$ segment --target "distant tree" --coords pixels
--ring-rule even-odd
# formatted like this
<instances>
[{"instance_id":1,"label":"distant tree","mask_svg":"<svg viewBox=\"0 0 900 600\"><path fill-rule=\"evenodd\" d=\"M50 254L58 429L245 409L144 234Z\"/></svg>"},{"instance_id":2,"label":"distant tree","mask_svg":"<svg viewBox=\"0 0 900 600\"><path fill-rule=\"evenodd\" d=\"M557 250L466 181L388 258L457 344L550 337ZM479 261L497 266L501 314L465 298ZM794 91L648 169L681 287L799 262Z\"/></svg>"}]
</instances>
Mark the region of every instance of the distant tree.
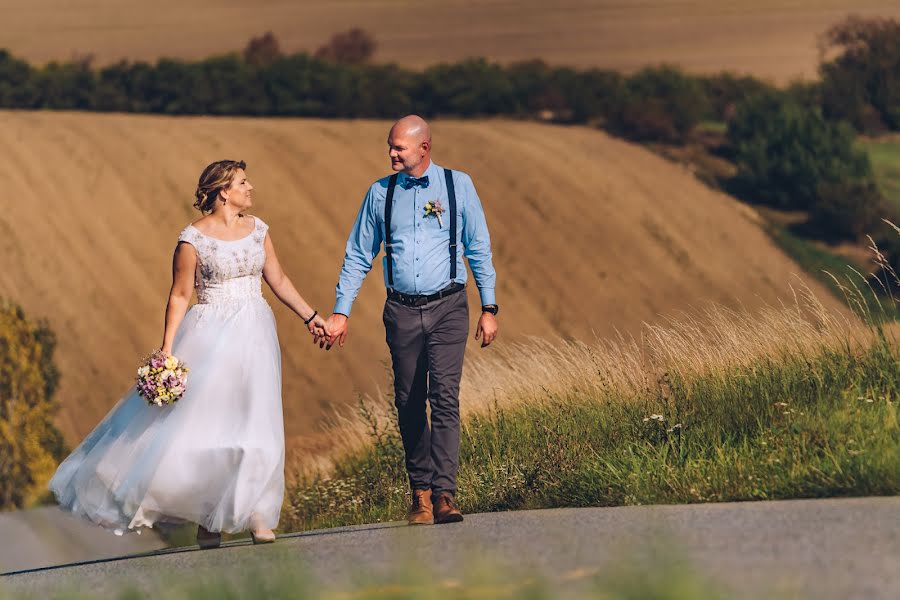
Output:
<instances>
[{"instance_id":1,"label":"distant tree","mask_svg":"<svg viewBox=\"0 0 900 600\"><path fill-rule=\"evenodd\" d=\"M415 110L426 115L451 115L468 116L509 114L521 111L521 105L506 70L499 64L491 63L484 59L471 59L455 64L442 64L427 68L420 78L420 85L415 91Z\"/></svg>"},{"instance_id":2,"label":"distant tree","mask_svg":"<svg viewBox=\"0 0 900 600\"><path fill-rule=\"evenodd\" d=\"M596 69L573 73L571 77L562 78L560 84L572 112L572 122L583 123L595 119L606 121L612 113L621 94L626 80L624 76L615 71Z\"/></svg>"},{"instance_id":3,"label":"distant tree","mask_svg":"<svg viewBox=\"0 0 900 600\"><path fill-rule=\"evenodd\" d=\"M827 118L848 120L860 131L875 131L886 128L893 130L900 130L900 22L893 19L851 16L829 29L820 40L820 72L822 76L823 96L823 111Z\"/></svg>"},{"instance_id":4,"label":"distant tree","mask_svg":"<svg viewBox=\"0 0 900 600\"><path fill-rule=\"evenodd\" d=\"M34 86L35 104L36 108L86 110L93 108L96 85L95 73L91 68L89 62L81 60L76 62L62 63L51 62L37 72L32 80Z\"/></svg>"},{"instance_id":5,"label":"distant tree","mask_svg":"<svg viewBox=\"0 0 900 600\"><path fill-rule=\"evenodd\" d=\"M787 209L811 209L819 197L820 186L826 183L846 183L856 181L870 181L872 177L871 165L866 154L855 147L855 133L846 123L837 123L826 120L818 109L801 105L784 93L770 92L753 97L739 106L728 128L728 138L733 148L738 171L733 183L753 199Z\"/></svg>"},{"instance_id":6,"label":"distant tree","mask_svg":"<svg viewBox=\"0 0 900 600\"><path fill-rule=\"evenodd\" d=\"M873 180L853 180L842 182L823 182L817 190L817 197L810 210L809 225L821 236L827 239L860 239L866 234L873 233L885 211L885 203Z\"/></svg>"},{"instance_id":7,"label":"distant tree","mask_svg":"<svg viewBox=\"0 0 900 600\"><path fill-rule=\"evenodd\" d=\"M664 141L676 143L683 142L687 135L708 111L708 100L698 80L671 66L664 65L642 69L627 79L608 122L608 127L613 131L631 139Z\"/></svg>"},{"instance_id":8,"label":"distant tree","mask_svg":"<svg viewBox=\"0 0 900 600\"><path fill-rule=\"evenodd\" d=\"M354 28L344 32L335 34L328 43L320 47L315 53L315 57L321 59L343 64L356 65L367 63L374 54L377 46L375 39L371 34L359 28Z\"/></svg>"},{"instance_id":9,"label":"distant tree","mask_svg":"<svg viewBox=\"0 0 900 600\"><path fill-rule=\"evenodd\" d=\"M34 70L25 61L15 58L6 50L0 48L0 106L7 108L31 108L36 101L33 85Z\"/></svg>"},{"instance_id":10,"label":"distant tree","mask_svg":"<svg viewBox=\"0 0 900 600\"><path fill-rule=\"evenodd\" d=\"M55 337L46 324L29 321L20 307L0 301L0 510L27 506L43 496L48 481L65 451L62 436L52 423L58 408L53 398L59 379L59 373L53 362Z\"/></svg>"},{"instance_id":11,"label":"distant tree","mask_svg":"<svg viewBox=\"0 0 900 600\"><path fill-rule=\"evenodd\" d=\"M787 96L802 106L821 109L823 102L823 90L821 80L812 81L800 80L796 80L789 83L784 90Z\"/></svg>"},{"instance_id":12,"label":"distant tree","mask_svg":"<svg viewBox=\"0 0 900 600\"><path fill-rule=\"evenodd\" d=\"M754 77L745 75L738 75L727 72L697 77L708 100L709 118L720 121L728 121L733 116L738 104L752 96L774 88L770 84Z\"/></svg>"},{"instance_id":13,"label":"distant tree","mask_svg":"<svg viewBox=\"0 0 900 600\"><path fill-rule=\"evenodd\" d=\"M243 52L243 56L246 63L256 67L264 67L269 65L282 56L279 44L273 33L270 31L261 36L251 38Z\"/></svg>"}]
</instances>

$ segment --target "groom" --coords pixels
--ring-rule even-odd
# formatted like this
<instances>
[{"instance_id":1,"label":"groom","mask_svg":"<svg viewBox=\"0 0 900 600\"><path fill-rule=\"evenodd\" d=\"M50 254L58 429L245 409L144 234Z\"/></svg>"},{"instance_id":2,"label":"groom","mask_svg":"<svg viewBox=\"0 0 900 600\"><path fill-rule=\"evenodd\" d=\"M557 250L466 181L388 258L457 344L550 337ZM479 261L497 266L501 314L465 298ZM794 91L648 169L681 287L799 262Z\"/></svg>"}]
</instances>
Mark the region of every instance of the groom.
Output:
<instances>
[{"instance_id":1,"label":"groom","mask_svg":"<svg viewBox=\"0 0 900 600\"><path fill-rule=\"evenodd\" d=\"M485 348L493 342L498 333L495 279L488 229L481 203L468 174L441 168L431 161L431 134L427 122L414 114L400 119L391 129L387 141L394 175L378 180L369 188L346 245L346 253L336 289L336 303L328 324L327 344L343 346L347 335L351 306L383 242L385 250L384 266L387 295L383 318L392 359L396 406L413 498L407 521L410 525L460 522L464 519L455 499L460 437L459 389L469 322L465 283L468 276L462 256L467 257L481 296L482 310L475 336ZM426 415L426 399L431 409L430 428Z\"/></svg>"}]
</instances>

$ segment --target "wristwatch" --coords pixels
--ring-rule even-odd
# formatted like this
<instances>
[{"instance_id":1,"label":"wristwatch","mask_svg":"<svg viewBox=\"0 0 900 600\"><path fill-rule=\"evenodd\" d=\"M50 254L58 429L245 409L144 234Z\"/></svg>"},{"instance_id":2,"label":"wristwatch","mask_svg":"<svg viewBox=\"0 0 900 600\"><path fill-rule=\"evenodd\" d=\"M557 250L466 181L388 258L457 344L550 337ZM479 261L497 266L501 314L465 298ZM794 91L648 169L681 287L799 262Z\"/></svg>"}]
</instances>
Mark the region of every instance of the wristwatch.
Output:
<instances>
[{"instance_id":1,"label":"wristwatch","mask_svg":"<svg viewBox=\"0 0 900 600\"><path fill-rule=\"evenodd\" d=\"M498 314L499 310L499 306L495 304L490 304L492 305L486 305L482 306L482 311L496 316Z\"/></svg>"}]
</instances>

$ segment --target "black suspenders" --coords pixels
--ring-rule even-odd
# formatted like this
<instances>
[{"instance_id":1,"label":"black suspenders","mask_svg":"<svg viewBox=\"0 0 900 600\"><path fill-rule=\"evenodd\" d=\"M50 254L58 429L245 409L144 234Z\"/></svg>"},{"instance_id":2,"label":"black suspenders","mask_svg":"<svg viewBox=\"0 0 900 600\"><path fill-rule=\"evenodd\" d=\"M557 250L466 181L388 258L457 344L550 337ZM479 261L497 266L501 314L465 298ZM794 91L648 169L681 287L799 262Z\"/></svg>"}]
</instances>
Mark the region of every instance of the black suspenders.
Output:
<instances>
[{"instance_id":1,"label":"black suspenders","mask_svg":"<svg viewBox=\"0 0 900 600\"><path fill-rule=\"evenodd\" d=\"M456 209L456 199L454 185L452 175L452 171L448 169L444 169L446 183L449 199L449 206L450 216L449 220L450 230L450 241L449 245L450 259L450 283L452 284L456 278L457 260L457 255L456 250L457 246Z\"/></svg>"},{"instance_id":2,"label":"black suspenders","mask_svg":"<svg viewBox=\"0 0 900 600\"><path fill-rule=\"evenodd\" d=\"M450 243L449 247L450 259L450 278L452 284L455 279L457 271L457 207L455 191L451 169L444 169L446 183L449 199L449 214ZM399 174L393 174L389 179L385 201L384 216L385 233L384 242L387 264L388 285L392 290L394 283L393 277L392 254L391 221L393 198Z\"/></svg>"},{"instance_id":3,"label":"black suspenders","mask_svg":"<svg viewBox=\"0 0 900 600\"><path fill-rule=\"evenodd\" d=\"M393 288L392 250L391 229L391 219L393 198L398 176L395 172L389 179L384 211L384 218L385 232L384 243L387 260L387 270L389 287Z\"/></svg>"}]
</instances>

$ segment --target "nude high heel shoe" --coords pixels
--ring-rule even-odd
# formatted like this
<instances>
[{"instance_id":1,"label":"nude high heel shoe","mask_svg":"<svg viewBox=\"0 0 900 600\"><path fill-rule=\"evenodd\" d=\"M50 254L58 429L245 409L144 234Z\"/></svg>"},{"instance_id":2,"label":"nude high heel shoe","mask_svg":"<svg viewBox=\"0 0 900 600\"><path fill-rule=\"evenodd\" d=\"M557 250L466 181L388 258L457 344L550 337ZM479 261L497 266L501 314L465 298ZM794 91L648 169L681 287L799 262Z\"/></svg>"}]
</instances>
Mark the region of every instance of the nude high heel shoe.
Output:
<instances>
[{"instance_id":1,"label":"nude high heel shoe","mask_svg":"<svg viewBox=\"0 0 900 600\"><path fill-rule=\"evenodd\" d=\"M261 519L255 518L251 521L250 534L254 544L263 544L275 542L276 536L273 531L264 525Z\"/></svg>"}]
</instances>

